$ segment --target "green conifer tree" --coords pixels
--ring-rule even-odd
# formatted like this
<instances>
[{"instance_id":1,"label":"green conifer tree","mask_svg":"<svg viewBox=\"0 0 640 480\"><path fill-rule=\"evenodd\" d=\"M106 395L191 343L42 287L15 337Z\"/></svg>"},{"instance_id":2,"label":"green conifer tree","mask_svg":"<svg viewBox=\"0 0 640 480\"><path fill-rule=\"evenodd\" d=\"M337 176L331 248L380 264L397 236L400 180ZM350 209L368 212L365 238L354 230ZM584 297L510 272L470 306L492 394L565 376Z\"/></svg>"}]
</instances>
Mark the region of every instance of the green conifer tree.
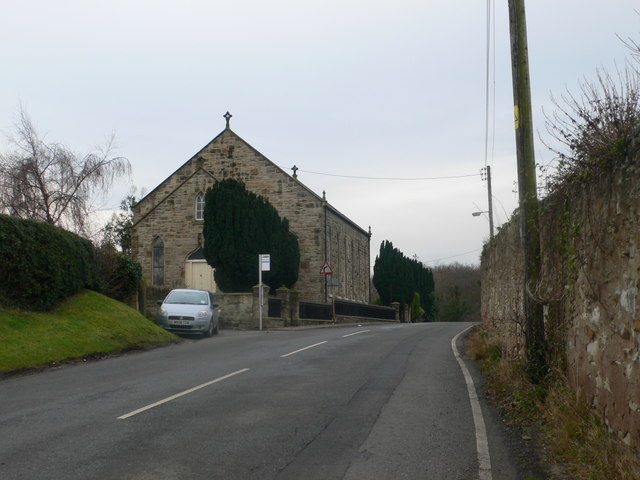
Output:
<instances>
[{"instance_id":1,"label":"green conifer tree","mask_svg":"<svg viewBox=\"0 0 640 480\"><path fill-rule=\"evenodd\" d=\"M218 182L206 192L204 214L204 254L207 261L215 270L215 281L223 292L247 292L258 283L258 255L267 253L271 255L271 271L263 273L263 281L274 290L282 286L291 287L297 282L300 258L299 246L296 236L289 231L288 220L280 217L277 211L266 199L247 190L242 182L232 179L228 179Z\"/></svg>"},{"instance_id":2,"label":"green conifer tree","mask_svg":"<svg viewBox=\"0 0 640 480\"><path fill-rule=\"evenodd\" d=\"M416 322L421 318L424 313L424 311L421 305L421 297L417 290L414 294L411 305L411 318L412 322Z\"/></svg>"},{"instance_id":3,"label":"green conifer tree","mask_svg":"<svg viewBox=\"0 0 640 480\"><path fill-rule=\"evenodd\" d=\"M388 241L383 241L380 248L380 252L375 261L374 268L373 282L380 296L381 303L389 306L393 302L398 302L402 305L412 305L417 295L417 300L426 320L432 320L435 314L434 305L434 283L432 271L415 259L408 258Z\"/></svg>"}]
</instances>

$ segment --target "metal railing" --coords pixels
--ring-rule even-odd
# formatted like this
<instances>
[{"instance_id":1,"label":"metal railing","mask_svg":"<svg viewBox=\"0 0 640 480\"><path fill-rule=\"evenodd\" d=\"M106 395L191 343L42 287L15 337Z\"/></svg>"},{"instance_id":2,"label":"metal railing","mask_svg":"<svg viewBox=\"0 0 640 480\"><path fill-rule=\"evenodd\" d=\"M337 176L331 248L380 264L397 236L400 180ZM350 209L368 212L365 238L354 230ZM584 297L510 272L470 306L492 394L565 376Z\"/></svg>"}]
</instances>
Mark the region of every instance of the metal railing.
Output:
<instances>
[{"instance_id":1,"label":"metal railing","mask_svg":"<svg viewBox=\"0 0 640 480\"><path fill-rule=\"evenodd\" d=\"M269 297L268 300L268 317L275 318L281 318L282 314L282 299Z\"/></svg>"},{"instance_id":2,"label":"metal railing","mask_svg":"<svg viewBox=\"0 0 640 480\"><path fill-rule=\"evenodd\" d=\"M332 304L323 304L307 302L299 302L299 317L302 319L327 320L333 320L332 309Z\"/></svg>"},{"instance_id":3,"label":"metal railing","mask_svg":"<svg viewBox=\"0 0 640 480\"><path fill-rule=\"evenodd\" d=\"M350 302L342 300L335 300L335 311L336 315L361 317L388 320L395 320L395 308Z\"/></svg>"},{"instance_id":4,"label":"metal railing","mask_svg":"<svg viewBox=\"0 0 640 480\"><path fill-rule=\"evenodd\" d=\"M340 300L335 300L335 316L347 316L388 320L395 320L396 310L391 307L378 306ZM333 304L325 304L305 302L300 302L299 307L299 317L302 319L329 320L333 319Z\"/></svg>"}]
</instances>

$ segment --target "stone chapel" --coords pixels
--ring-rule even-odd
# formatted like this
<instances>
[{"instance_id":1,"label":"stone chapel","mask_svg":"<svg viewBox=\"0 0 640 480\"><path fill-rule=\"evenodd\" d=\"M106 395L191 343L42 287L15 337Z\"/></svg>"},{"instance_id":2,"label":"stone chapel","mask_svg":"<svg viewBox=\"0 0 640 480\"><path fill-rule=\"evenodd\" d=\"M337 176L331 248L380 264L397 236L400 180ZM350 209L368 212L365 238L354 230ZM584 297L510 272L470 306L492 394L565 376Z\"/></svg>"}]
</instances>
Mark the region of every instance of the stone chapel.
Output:
<instances>
[{"instance_id":1,"label":"stone chapel","mask_svg":"<svg viewBox=\"0 0 640 480\"><path fill-rule=\"evenodd\" d=\"M213 270L206 262L202 252L204 199L205 191L218 180L234 178L243 182L247 189L266 198L289 223L290 230L297 236L300 248L300 267L298 280L294 287L302 301L324 303L332 297L364 303L370 302L370 232L360 227L327 202L325 196L319 196L297 179L297 174L289 175L242 139L230 127L230 115L227 111L225 129L133 207L132 255L142 266L143 278L148 286L167 288L189 287L206 289L216 292ZM322 274L320 270L333 271L332 275Z\"/></svg>"}]
</instances>

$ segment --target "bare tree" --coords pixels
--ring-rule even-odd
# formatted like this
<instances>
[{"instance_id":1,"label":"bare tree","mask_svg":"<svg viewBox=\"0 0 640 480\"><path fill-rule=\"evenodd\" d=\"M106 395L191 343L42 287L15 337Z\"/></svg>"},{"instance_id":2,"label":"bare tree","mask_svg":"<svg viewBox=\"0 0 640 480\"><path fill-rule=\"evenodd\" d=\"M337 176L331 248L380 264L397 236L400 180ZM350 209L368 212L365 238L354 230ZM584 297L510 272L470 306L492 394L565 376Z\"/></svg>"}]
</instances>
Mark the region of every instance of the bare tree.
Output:
<instances>
[{"instance_id":1,"label":"bare tree","mask_svg":"<svg viewBox=\"0 0 640 480\"><path fill-rule=\"evenodd\" d=\"M144 196L144 189L141 189L140 196L136 198L136 189L134 186L125 198L121 201L120 206L121 212L112 214L111 218L103 228L103 234L101 242L103 246L109 245L127 255L131 256L132 236L131 232L133 220L133 207L139 199Z\"/></svg>"},{"instance_id":2,"label":"bare tree","mask_svg":"<svg viewBox=\"0 0 640 480\"><path fill-rule=\"evenodd\" d=\"M98 147L96 151L80 157L65 146L55 143L48 144L39 136L26 112L21 108L19 121L15 127L15 136L9 139L13 149L7 153L0 153L0 211L19 217L38 220L57 225L83 235L88 235L88 218L92 207L92 203L98 193L104 194L112 185L117 178L130 175L130 165L127 158L112 156L114 138L112 134L103 147Z\"/></svg>"},{"instance_id":3,"label":"bare tree","mask_svg":"<svg viewBox=\"0 0 640 480\"><path fill-rule=\"evenodd\" d=\"M439 321L480 321L480 268L476 266L457 263L445 265L440 265L432 268L435 284L435 298Z\"/></svg>"},{"instance_id":4,"label":"bare tree","mask_svg":"<svg viewBox=\"0 0 640 480\"><path fill-rule=\"evenodd\" d=\"M621 163L637 157L640 152L640 72L637 67L640 63L640 45L632 40L624 41L631 53L631 58L613 75L602 69L598 69L595 81L583 81L580 85L579 96L568 92L559 99L551 98L557 110L551 115L546 115L546 128L551 137L558 142L562 151L547 144L550 149L558 155L557 172L552 182L552 188L557 188L567 182L579 181L592 175L608 170Z\"/></svg>"}]
</instances>

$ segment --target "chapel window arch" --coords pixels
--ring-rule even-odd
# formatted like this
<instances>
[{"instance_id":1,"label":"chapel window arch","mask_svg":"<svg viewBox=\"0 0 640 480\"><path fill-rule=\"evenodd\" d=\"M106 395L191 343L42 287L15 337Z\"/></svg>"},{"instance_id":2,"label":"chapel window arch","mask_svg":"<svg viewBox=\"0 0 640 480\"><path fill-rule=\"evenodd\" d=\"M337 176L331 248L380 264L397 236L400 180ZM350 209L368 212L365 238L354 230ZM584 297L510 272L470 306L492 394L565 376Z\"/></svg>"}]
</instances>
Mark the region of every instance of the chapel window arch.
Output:
<instances>
[{"instance_id":1,"label":"chapel window arch","mask_svg":"<svg viewBox=\"0 0 640 480\"><path fill-rule=\"evenodd\" d=\"M157 236L154 240L152 246L152 284L158 286L164 286L164 242L161 237Z\"/></svg>"},{"instance_id":2,"label":"chapel window arch","mask_svg":"<svg viewBox=\"0 0 640 480\"><path fill-rule=\"evenodd\" d=\"M203 220L204 218L204 213L205 197L204 193L200 192L196 195L195 200L195 220Z\"/></svg>"}]
</instances>

